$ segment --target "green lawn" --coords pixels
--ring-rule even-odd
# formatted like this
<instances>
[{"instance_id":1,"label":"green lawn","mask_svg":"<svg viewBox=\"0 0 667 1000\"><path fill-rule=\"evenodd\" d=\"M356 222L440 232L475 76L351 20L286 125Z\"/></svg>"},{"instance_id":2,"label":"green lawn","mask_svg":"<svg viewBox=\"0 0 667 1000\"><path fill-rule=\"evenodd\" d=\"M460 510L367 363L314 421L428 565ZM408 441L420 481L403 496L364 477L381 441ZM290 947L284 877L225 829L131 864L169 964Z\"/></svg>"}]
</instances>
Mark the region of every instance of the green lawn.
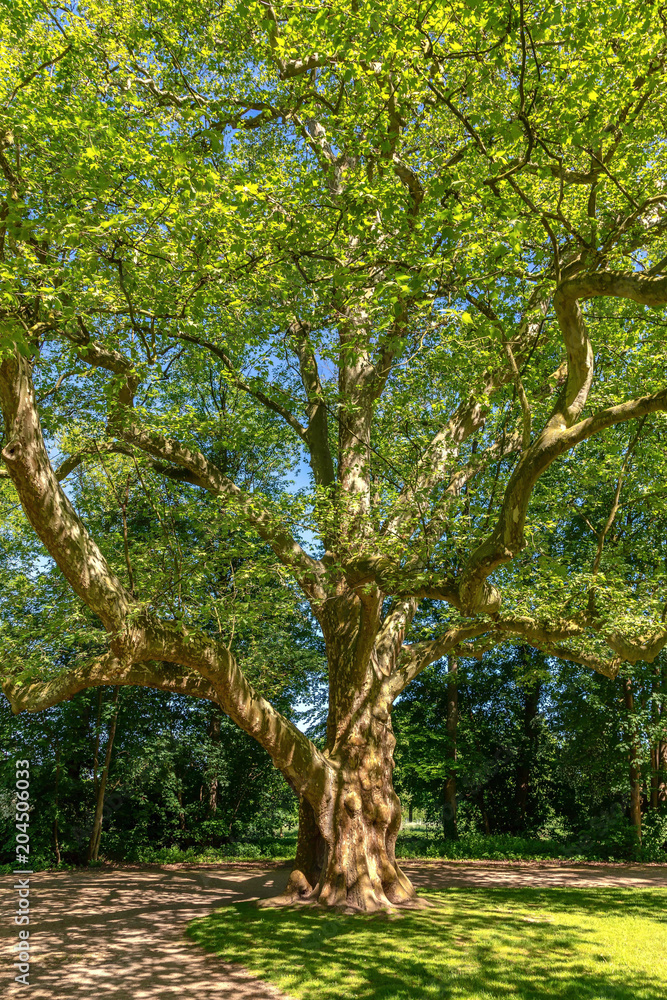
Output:
<instances>
[{"instance_id":1,"label":"green lawn","mask_svg":"<svg viewBox=\"0 0 667 1000\"><path fill-rule=\"evenodd\" d=\"M430 1000L436 998L479 1000L654 1000L667 996L667 890L597 889L456 889L425 894L436 906L395 916L348 916L305 908L271 909L247 903L228 906L190 924L187 932L206 949L215 952L225 961L239 963L298 1000Z\"/></svg>"}]
</instances>

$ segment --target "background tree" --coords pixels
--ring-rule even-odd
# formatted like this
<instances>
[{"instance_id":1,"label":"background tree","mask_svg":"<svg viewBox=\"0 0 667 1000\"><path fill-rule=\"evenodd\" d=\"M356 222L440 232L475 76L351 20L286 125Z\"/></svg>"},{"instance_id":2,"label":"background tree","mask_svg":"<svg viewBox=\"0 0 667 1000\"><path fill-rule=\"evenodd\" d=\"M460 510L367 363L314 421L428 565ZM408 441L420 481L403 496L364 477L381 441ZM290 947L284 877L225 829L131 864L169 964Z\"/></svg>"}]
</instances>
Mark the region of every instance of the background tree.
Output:
<instances>
[{"instance_id":1,"label":"background tree","mask_svg":"<svg viewBox=\"0 0 667 1000\"><path fill-rule=\"evenodd\" d=\"M664 721L656 726L664 699L655 686L655 664L634 669L631 681L633 711L629 714L624 693L628 679L620 676L613 682L580 666L527 653L524 646L484 655L479 662L462 659L458 666L458 707L456 778L458 831L466 838L473 834L507 835L524 839L528 850L550 845L552 850L590 858L660 858L667 845L667 814L655 795L654 748L664 737ZM432 665L411 685L394 709L396 737L397 787L403 800L411 800L418 818L442 824L444 783L450 772L450 736L447 730L448 674L443 663ZM421 842L421 833L406 833L415 849L429 850L430 841ZM468 850L485 850L482 841L464 840ZM662 670L663 653L658 659L658 671ZM645 842L640 853L638 843L644 835Z\"/></svg>"},{"instance_id":2,"label":"background tree","mask_svg":"<svg viewBox=\"0 0 667 1000\"><path fill-rule=\"evenodd\" d=\"M453 730L451 708L451 672L438 664L427 669L410 687L394 710L397 740L396 757L401 795L410 795L428 817L435 807L443 818L444 837L452 836L451 775L455 774L456 810L464 830L478 829L486 833L535 834L546 829L554 801L556 733L549 730L544 713L545 682L553 677L542 656L517 647L456 664L457 692L456 760L452 766Z\"/></svg>"},{"instance_id":3,"label":"background tree","mask_svg":"<svg viewBox=\"0 0 667 1000\"><path fill-rule=\"evenodd\" d=\"M29 753L36 806L31 815L31 862L38 867L56 863L84 864L89 857L92 832L99 829L98 858L120 861L151 861L181 858L184 851L204 853L211 849L226 857L258 856L280 844L280 835L297 821L297 800L260 746L223 715L217 740L211 736L211 704L162 692L121 690L119 697L119 711L100 823L96 824L96 804L100 801L93 782L97 692L81 692L69 701L35 716L12 717L6 702L0 717L0 863L11 864L15 844L11 790L11 770L18 751ZM112 689L101 688L107 705L111 702ZM210 796L213 774L216 778L214 808ZM103 732L99 745L103 755L108 745ZM89 722L83 733L82 721Z\"/></svg>"}]
</instances>

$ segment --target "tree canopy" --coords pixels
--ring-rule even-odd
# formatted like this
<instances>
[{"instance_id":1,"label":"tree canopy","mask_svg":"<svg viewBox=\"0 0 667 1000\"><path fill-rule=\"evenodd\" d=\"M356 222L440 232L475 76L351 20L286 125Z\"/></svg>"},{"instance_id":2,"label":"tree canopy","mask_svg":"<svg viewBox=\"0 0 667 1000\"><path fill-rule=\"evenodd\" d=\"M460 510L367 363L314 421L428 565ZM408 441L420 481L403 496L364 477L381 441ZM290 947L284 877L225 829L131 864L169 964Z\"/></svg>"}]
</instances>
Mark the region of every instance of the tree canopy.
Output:
<instances>
[{"instance_id":1,"label":"tree canopy","mask_svg":"<svg viewBox=\"0 0 667 1000\"><path fill-rule=\"evenodd\" d=\"M391 784L391 704L421 671L453 650L474 655L514 638L614 677L623 661L652 660L667 642L664 614L664 538L649 547L635 536L664 511L666 232L664 93L667 21L654 4L445 2L300 4L135 2L50 5L21 0L3 14L0 251L4 491L9 507L17 494L24 514L77 600L70 613L91 615L96 649L23 680L14 660L2 685L15 710L38 710L94 684L140 684L209 697L264 746L293 787L314 816L311 860L326 843L319 899L368 907L405 901L413 894L392 853L400 812ZM219 598L202 554L221 544L241 550L285 589L291 614L309 609L324 639L330 692L326 751L320 751L253 686L239 649L215 623ZM159 584L150 567L158 494L190 521L188 558L173 561ZM99 489L115 497L119 534L107 536L73 506ZM303 853L293 885L305 893L315 884ZM4 538L31 551L13 511Z\"/></svg>"}]
</instances>

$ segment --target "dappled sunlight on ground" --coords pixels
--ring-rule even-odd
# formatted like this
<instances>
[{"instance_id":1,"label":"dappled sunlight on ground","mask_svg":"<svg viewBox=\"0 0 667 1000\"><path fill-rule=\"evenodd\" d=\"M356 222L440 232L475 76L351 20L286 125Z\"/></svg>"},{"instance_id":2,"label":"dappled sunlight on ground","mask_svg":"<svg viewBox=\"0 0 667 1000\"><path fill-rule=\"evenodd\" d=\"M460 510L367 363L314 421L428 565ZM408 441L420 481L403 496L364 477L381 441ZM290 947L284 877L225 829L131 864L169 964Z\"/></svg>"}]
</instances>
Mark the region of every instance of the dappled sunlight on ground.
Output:
<instances>
[{"instance_id":1,"label":"dappled sunlight on ground","mask_svg":"<svg viewBox=\"0 0 667 1000\"><path fill-rule=\"evenodd\" d=\"M29 996L31 1000L67 1000L71 998L129 1000L273 1000L281 994L236 968L231 968L184 937L187 922L227 902L273 895L285 888L289 869L265 864L199 866L195 869L111 870L99 869L86 872L39 873L30 877L31 937L32 958L29 990L13 982L11 948L17 939L16 928L8 915L14 908L13 876L4 876L0 882L4 917L0 931L0 995L5 996Z\"/></svg>"},{"instance_id":2,"label":"dappled sunlight on ground","mask_svg":"<svg viewBox=\"0 0 667 1000\"><path fill-rule=\"evenodd\" d=\"M418 890L422 890L471 885L494 887L512 886L573 887L603 887L634 888L667 887L667 865L656 864L640 865L629 863L606 864L593 862L572 864L566 861L529 861L501 862L489 861L477 862L399 859L399 864Z\"/></svg>"},{"instance_id":3,"label":"dappled sunlight on ground","mask_svg":"<svg viewBox=\"0 0 667 1000\"><path fill-rule=\"evenodd\" d=\"M606 944L595 945L583 980L577 951L594 946L585 922L570 919L576 910L595 918L605 915L610 937L626 934L634 921L651 919L656 927L667 919L664 893L656 893L653 907L650 888L667 887L667 866L585 865L551 862L467 862L402 860L401 865L419 890L440 893L451 886L455 891L430 897L445 907L398 916L350 917L307 910L258 910L245 901L276 895L285 888L290 865L267 862L229 862L204 865L122 866L69 872L30 875L32 964L30 990L13 983L12 947L16 941L14 875L0 878L3 919L0 926L0 995L46 1000L284 1000L295 986L294 994L315 1000L352 996L361 1000L406 1000L502 998L565 1000L657 1000L666 981L640 965L625 976L612 966ZM285 994L253 977L242 968L259 934L264 955L255 967L257 974L270 978L281 961L290 963L292 982L283 981ZM225 955L211 955L185 936L186 924L229 903L219 922L206 930L201 940L220 951L221 932ZM530 992L542 968L548 969L549 982L538 993ZM419 942L425 931L432 945L425 961ZM536 890L529 904L524 901L526 886ZM617 886L650 891L625 894ZM559 886L589 891L568 892ZM474 893L460 891L478 886Z\"/></svg>"},{"instance_id":4,"label":"dappled sunlight on ground","mask_svg":"<svg viewBox=\"0 0 667 1000\"><path fill-rule=\"evenodd\" d=\"M658 1000L663 994L667 977L667 895L665 891L598 888L465 888L429 893L433 908L394 916L352 916L294 908L284 911L261 909L246 903L235 904L192 926L192 935L205 947L240 962L241 957L254 972L277 983L300 1000L432 1000Z\"/></svg>"}]
</instances>

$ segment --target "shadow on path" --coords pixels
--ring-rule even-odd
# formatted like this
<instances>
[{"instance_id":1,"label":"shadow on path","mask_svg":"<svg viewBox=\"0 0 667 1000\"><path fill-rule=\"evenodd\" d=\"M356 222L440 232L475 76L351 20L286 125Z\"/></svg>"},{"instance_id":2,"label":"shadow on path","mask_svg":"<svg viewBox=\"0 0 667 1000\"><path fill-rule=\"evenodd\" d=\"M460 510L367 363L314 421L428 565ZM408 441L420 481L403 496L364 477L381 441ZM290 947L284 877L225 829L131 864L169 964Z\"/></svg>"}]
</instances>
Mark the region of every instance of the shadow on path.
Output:
<instances>
[{"instance_id":1,"label":"shadow on path","mask_svg":"<svg viewBox=\"0 0 667 1000\"><path fill-rule=\"evenodd\" d=\"M0 930L0 996L28 996L32 1000L179 1000L287 1000L283 994L239 969L205 953L183 935L187 922L225 904L275 895L284 888L290 868L268 864L197 867L190 870L163 868L40 873L30 876L31 942L30 989L14 982L13 949L18 929L12 920L17 899L12 876L4 876L0 882L3 918Z\"/></svg>"},{"instance_id":2,"label":"shadow on path","mask_svg":"<svg viewBox=\"0 0 667 1000\"><path fill-rule=\"evenodd\" d=\"M30 1000L218 1000L290 1000L283 994L251 976L237 965L229 965L208 954L183 935L187 924L223 905L272 896L284 890L290 866L268 862L233 862L207 865L123 866L71 872L45 872L30 876L31 946L30 990L14 982L13 950L18 930L12 919L16 904L13 875L0 878L1 921L0 928L0 994L4 997L29 996ZM599 865L575 865L550 862L497 863L401 860L401 865L419 890L436 890L451 887L636 888L667 887L667 866Z\"/></svg>"},{"instance_id":3,"label":"shadow on path","mask_svg":"<svg viewBox=\"0 0 667 1000\"><path fill-rule=\"evenodd\" d=\"M520 861L514 862L418 860L399 859L399 863L418 890L434 890L453 887L516 888L632 888L636 889L667 888L667 865L657 864L643 865L628 863L605 864L596 862L576 864L565 861Z\"/></svg>"}]
</instances>

